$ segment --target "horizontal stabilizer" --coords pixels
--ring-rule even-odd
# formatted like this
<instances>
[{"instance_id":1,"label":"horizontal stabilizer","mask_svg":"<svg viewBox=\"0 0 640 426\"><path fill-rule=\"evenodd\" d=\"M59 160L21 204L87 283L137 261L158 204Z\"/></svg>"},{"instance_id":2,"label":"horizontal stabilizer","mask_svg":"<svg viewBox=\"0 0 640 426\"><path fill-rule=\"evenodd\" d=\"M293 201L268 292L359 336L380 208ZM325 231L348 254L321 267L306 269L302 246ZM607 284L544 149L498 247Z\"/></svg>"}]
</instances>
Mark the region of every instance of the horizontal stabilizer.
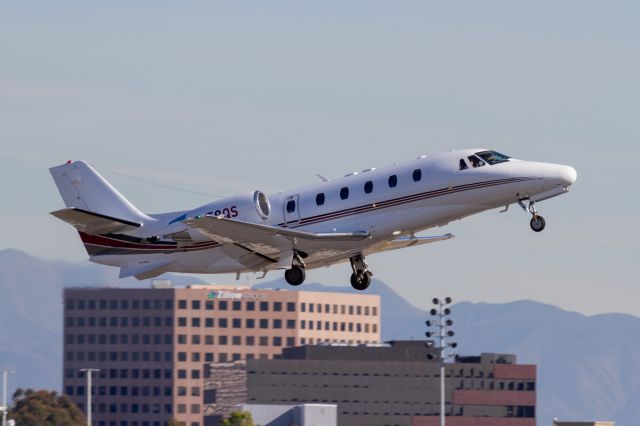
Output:
<instances>
[{"instance_id":1,"label":"horizontal stabilizer","mask_svg":"<svg viewBox=\"0 0 640 426\"><path fill-rule=\"evenodd\" d=\"M134 276L138 279L141 280L153 278L166 272L163 268L174 262L172 261L161 261L163 262L145 263L120 268L119 278L124 278Z\"/></svg>"},{"instance_id":2,"label":"horizontal stabilizer","mask_svg":"<svg viewBox=\"0 0 640 426\"><path fill-rule=\"evenodd\" d=\"M141 226L141 224L96 213L73 207L50 212L52 215L74 226L78 231L95 235L113 233L118 233L132 230Z\"/></svg>"}]
</instances>

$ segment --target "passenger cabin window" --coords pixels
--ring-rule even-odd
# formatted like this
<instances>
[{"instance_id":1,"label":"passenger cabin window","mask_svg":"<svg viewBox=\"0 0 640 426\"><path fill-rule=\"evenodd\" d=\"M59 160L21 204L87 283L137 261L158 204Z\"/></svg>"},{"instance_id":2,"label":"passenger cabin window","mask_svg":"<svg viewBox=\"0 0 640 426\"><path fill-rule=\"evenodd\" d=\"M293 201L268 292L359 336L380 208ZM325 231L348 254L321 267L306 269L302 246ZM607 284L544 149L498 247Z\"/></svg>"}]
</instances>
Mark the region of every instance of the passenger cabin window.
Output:
<instances>
[{"instance_id":1,"label":"passenger cabin window","mask_svg":"<svg viewBox=\"0 0 640 426\"><path fill-rule=\"evenodd\" d=\"M460 159L459 162L459 170L464 170L468 169L468 166L464 159Z\"/></svg>"},{"instance_id":2,"label":"passenger cabin window","mask_svg":"<svg viewBox=\"0 0 640 426\"><path fill-rule=\"evenodd\" d=\"M390 188L393 188L397 186L397 175L391 175L388 180L388 184Z\"/></svg>"},{"instance_id":3,"label":"passenger cabin window","mask_svg":"<svg viewBox=\"0 0 640 426\"><path fill-rule=\"evenodd\" d=\"M492 165L500 163L509 161L510 157L499 153L495 151L482 151L475 154L484 160L484 161L490 165Z\"/></svg>"},{"instance_id":4,"label":"passenger cabin window","mask_svg":"<svg viewBox=\"0 0 640 426\"><path fill-rule=\"evenodd\" d=\"M295 211L296 205L295 200L289 200L286 205L286 209L288 213L292 213Z\"/></svg>"},{"instance_id":5,"label":"passenger cabin window","mask_svg":"<svg viewBox=\"0 0 640 426\"><path fill-rule=\"evenodd\" d=\"M347 187L343 187L340 191L340 198L343 200L347 199L349 195L349 188Z\"/></svg>"},{"instance_id":6,"label":"passenger cabin window","mask_svg":"<svg viewBox=\"0 0 640 426\"><path fill-rule=\"evenodd\" d=\"M325 194L323 193L318 193L316 196L316 204L319 206L323 205L325 201Z\"/></svg>"},{"instance_id":7,"label":"passenger cabin window","mask_svg":"<svg viewBox=\"0 0 640 426\"><path fill-rule=\"evenodd\" d=\"M480 167L485 165L485 162L478 157L474 155L472 155L467 157L473 168L475 168Z\"/></svg>"},{"instance_id":8,"label":"passenger cabin window","mask_svg":"<svg viewBox=\"0 0 640 426\"><path fill-rule=\"evenodd\" d=\"M371 181L366 181L364 185L364 192L368 194L372 192L373 190L373 182Z\"/></svg>"},{"instance_id":9,"label":"passenger cabin window","mask_svg":"<svg viewBox=\"0 0 640 426\"><path fill-rule=\"evenodd\" d=\"M413 181L416 182L420 181L422 177L422 174L421 169L414 169L412 177L413 177Z\"/></svg>"}]
</instances>

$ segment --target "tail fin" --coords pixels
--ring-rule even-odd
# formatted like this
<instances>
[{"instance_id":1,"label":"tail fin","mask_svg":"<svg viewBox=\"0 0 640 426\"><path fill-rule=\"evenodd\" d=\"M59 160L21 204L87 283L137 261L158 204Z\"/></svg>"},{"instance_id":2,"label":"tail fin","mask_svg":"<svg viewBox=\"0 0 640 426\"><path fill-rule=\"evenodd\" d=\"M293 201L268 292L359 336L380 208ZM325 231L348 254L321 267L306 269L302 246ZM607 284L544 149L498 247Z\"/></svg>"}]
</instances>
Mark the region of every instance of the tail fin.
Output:
<instances>
[{"instance_id":1,"label":"tail fin","mask_svg":"<svg viewBox=\"0 0 640 426\"><path fill-rule=\"evenodd\" d=\"M135 223L142 223L152 219L140 211L114 188L96 171L90 165L83 161L65 163L49 169L57 187L67 207L80 209L92 213Z\"/></svg>"}]
</instances>

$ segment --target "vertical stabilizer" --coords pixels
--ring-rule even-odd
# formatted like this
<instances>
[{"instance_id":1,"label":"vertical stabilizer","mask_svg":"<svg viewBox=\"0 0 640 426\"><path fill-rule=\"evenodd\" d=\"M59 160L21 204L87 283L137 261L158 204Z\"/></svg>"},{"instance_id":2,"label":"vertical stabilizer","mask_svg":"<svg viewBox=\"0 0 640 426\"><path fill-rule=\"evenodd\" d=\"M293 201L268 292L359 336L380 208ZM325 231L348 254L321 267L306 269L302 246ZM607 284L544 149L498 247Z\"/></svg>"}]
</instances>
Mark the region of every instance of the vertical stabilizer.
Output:
<instances>
[{"instance_id":1,"label":"vertical stabilizer","mask_svg":"<svg viewBox=\"0 0 640 426\"><path fill-rule=\"evenodd\" d=\"M112 186L96 171L84 161L77 161L50 168L51 174L66 206L77 208L98 214L133 222L141 223L152 219L140 211L134 206Z\"/></svg>"}]
</instances>

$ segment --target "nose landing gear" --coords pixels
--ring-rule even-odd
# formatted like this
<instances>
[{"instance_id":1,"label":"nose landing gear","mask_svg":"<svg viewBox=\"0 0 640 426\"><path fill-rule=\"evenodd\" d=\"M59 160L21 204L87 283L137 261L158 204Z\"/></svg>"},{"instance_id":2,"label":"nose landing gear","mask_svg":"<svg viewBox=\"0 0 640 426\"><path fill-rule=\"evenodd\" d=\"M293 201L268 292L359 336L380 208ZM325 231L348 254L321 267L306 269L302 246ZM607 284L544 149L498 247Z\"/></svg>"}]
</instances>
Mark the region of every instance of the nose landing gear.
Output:
<instances>
[{"instance_id":1,"label":"nose landing gear","mask_svg":"<svg viewBox=\"0 0 640 426\"><path fill-rule=\"evenodd\" d=\"M368 288L371 282L371 278L372 274L369 270L364 256L360 254L356 256L351 257L350 260L353 272L350 279L351 284L354 289L362 291Z\"/></svg>"},{"instance_id":2,"label":"nose landing gear","mask_svg":"<svg viewBox=\"0 0 640 426\"><path fill-rule=\"evenodd\" d=\"M545 219L540 215L537 212L534 201L530 200L527 208L522 199L518 200L518 204L522 207L525 212L527 211L532 214L532 218L530 221L530 226L533 231L537 232L541 232L545 228L546 224Z\"/></svg>"}]
</instances>

